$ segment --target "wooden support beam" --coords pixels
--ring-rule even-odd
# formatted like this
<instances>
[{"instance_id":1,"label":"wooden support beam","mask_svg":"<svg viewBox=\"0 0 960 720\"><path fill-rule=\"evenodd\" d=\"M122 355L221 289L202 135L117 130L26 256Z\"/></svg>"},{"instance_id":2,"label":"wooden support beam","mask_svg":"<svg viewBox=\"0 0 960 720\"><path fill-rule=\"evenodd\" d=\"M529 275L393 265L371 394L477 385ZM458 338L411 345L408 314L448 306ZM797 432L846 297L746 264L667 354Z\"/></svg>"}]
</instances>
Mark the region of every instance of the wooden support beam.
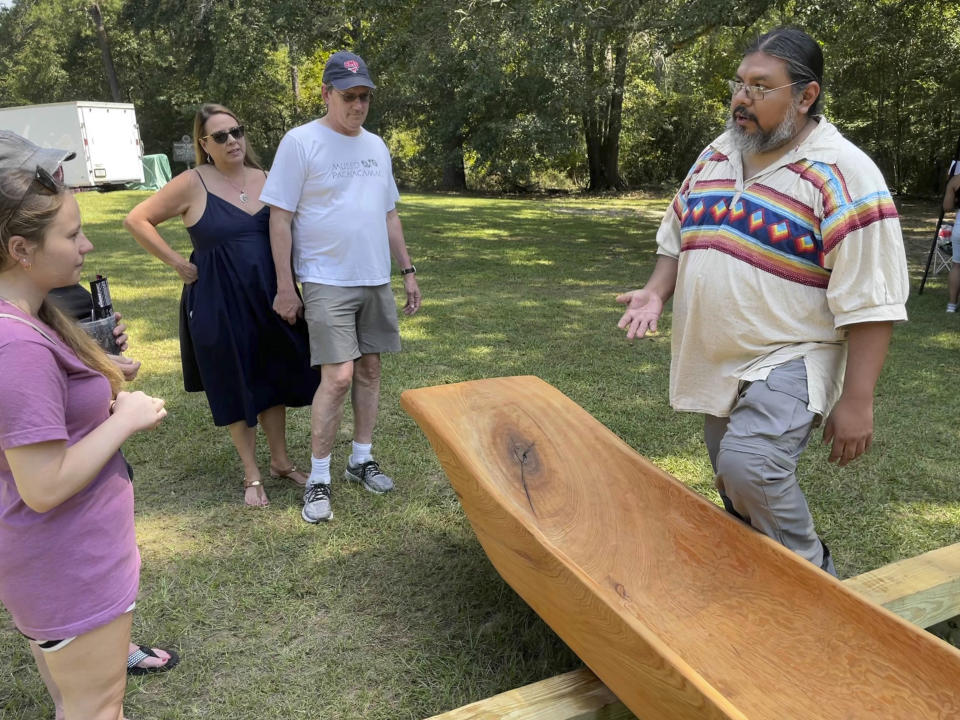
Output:
<instances>
[{"instance_id":1,"label":"wooden support beam","mask_svg":"<svg viewBox=\"0 0 960 720\"><path fill-rule=\"evenodd\" d=\"M881 605L911 622L925 628L947 619L960 615L960 542L916 556L898 561L843 581L845 585L876 604ZM430 718L435 720L632 720L636 718L589 669L583 668L484 699Z\"/></svg>"},{"instance_id":2,"label":"wooden support beam","mask_svg":"<svg viewBox=\"0 0 960 720\"><path fill-rule=\"evenodd\" d=\"M960 614L960 542L913 557L901 560L845 580L844 584L851 589L914 624L926 628Z\"/></svg>"},{"instance_id":3,"label":"wooden support beam","mask_svg":"<svg viewBox=\"0 0 960 720\"><path fill-rule=\"evenodd\" d=\"M435 716L428 720L634 720L635 716L615 696L588 668L582 668L488 698Z\"/></svg>"}]
</instances>

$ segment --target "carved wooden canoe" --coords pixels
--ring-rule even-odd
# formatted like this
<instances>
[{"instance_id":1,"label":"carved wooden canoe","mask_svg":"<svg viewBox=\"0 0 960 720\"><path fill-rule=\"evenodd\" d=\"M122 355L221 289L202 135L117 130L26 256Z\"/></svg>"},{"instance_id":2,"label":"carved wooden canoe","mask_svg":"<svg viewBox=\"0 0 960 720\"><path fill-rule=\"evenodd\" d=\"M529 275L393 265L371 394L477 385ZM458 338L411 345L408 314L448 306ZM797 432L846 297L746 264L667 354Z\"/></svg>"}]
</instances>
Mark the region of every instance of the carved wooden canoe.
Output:
<instances>
[{"instance_id":1,"label":"carved wooden canoe","mask_svg":"<svg viewBox=\"0 0 960 720\"><path fill-rule=\"evenodd\" d=\"M641 456L559 391L536 377L510 377L405 391L400 402L426 433L484 549L499 573L633 712L644 720L765 719L771 720L960 718L960 651L863 598L775 542L751 530Z\"/></svg>"}]
</instances>

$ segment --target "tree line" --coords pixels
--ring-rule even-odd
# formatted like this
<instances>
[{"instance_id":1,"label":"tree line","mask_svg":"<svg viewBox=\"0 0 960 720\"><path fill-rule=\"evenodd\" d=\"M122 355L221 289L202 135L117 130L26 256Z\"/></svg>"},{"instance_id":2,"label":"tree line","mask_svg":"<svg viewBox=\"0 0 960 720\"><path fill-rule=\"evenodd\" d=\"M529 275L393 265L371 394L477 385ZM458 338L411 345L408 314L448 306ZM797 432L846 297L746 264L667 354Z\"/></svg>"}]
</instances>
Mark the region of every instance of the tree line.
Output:
<instances>
[{"instance_id":1,"label":"tree line","mask_svg":"<svg viewBox=\"0 0 960 720\"><path fill-rule=\"evenodd\" d=\"M560 188L601 191L648 185L675 185L702 147L721 130L729 110L727 84L748 41L776 24L797 24L822 42L826 60L826 116L878 162L894 192L937 193L960 136L960 5L953 0L558 0L366 0L362 3L328 0L15 0L0 12L0 106L80 100L134 102L146 153L171 153L171 143L190 131L193 113L202 102L220 102L235 110L248 128L250 139L268 161L285 131L323 112L319 93L324 62L334 50L351 49L365 57L378 85L367 126L384 137L393 152L398 182L412 187L505 191Z\"/></svg>"}]
</instances>

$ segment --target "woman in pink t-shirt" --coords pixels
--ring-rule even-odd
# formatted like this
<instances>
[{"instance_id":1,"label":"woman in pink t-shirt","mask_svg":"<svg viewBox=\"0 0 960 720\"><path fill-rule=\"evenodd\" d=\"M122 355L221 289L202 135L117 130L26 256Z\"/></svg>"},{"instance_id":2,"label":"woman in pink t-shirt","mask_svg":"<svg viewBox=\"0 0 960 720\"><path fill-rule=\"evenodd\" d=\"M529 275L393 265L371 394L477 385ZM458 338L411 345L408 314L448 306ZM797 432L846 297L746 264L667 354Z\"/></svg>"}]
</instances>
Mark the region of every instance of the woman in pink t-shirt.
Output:
<instances>
[{"instance_id":1,"label":"woman in pink t-shirt","mask_svg":"<svg viewBox=\"0 0 960 720\"><path fill-rule=\"evenodd\" d=\"M82 232L76 199L39 166L35 172L17 170L0 174L0 576L0 599L20 631L28 638L40 672L55 703L58 717L67 720L121 720L131 616L139 581L139 557L134 534L132 485L119 448L133 433L155 427L166 416L162 400L139 393L120 392L121 375L94 342L45 299L50 289L78 282L85 254L93 247Z\"/></svg>"}]
</instances>

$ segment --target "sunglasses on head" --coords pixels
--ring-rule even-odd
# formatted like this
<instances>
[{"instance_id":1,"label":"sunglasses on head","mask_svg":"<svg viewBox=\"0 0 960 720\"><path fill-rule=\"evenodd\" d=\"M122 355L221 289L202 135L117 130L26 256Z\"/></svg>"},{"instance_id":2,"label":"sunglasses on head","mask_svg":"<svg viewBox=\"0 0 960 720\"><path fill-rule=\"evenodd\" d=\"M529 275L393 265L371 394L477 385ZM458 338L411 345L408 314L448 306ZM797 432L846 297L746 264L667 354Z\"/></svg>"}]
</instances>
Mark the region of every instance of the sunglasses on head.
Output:
<instances>
[{"instance_id":1,"label":"sunglasses on head","mask_svg":"<svg viewBox=\"0 0 960 720\"><path fill-rule=\"evenodd\" d=\"M48 171L44 168L38 165L34 174L33 181L39 184L45 189L51 193L56 194L60 191L61 183ZM62 174L62 170L58 169L58 174Z\"/></svg>"},{"instance_id":2,"label":"sunglasses on head","mask_svg":"<svg viewBox=\"0 0 960 720\"><path fill-rule=\"evenodd\" d=\"M16 217L18 214L31 188L34 183L40 185L42 189L52 194L56 195L63 189L63 185L49 171L38 165L30 182L11 213L10 217Z\"/></svg>"},{"instance_id":3,"label":"sunglasses on head","mask_svg":"<svg viewBox=\"0 0 960 720\"><path fill-rule=\"evenodd\" d=\"M202 137L201 139L211 138L218 144L223 144L227 142L229 136L231 136L235 139L238 140L244 137L244 125L238 125L227 130L215 132Z\"/></svg>"}]
</instances>

